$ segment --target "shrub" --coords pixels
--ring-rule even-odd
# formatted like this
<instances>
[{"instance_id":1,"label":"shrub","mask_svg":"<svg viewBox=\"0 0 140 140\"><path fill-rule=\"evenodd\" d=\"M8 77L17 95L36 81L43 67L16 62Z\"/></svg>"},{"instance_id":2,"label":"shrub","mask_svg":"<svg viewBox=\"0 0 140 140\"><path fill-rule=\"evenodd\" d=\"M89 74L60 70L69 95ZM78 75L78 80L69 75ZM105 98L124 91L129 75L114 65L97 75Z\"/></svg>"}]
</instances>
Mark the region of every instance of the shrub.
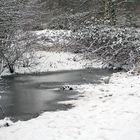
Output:
<instances>
[{"instance_id":1,"label":"shrub","mask_svg":"<svg viewBox=\"0 0 140 140\"><path fill-rule=\"evenodd\" d=\"M116 68L121 68L126 70L130 70L132 68L136 66L140 59L140 31L134 28L115 27L103 25L94 25L90 24L89 26L81 26L77 31L73 33L73 37L78 44L84 45L85 48L84 51L91 60L93 57L93 56L101 60L102 60L105 65L110 66Z\"/></svg>"}]
</instances>

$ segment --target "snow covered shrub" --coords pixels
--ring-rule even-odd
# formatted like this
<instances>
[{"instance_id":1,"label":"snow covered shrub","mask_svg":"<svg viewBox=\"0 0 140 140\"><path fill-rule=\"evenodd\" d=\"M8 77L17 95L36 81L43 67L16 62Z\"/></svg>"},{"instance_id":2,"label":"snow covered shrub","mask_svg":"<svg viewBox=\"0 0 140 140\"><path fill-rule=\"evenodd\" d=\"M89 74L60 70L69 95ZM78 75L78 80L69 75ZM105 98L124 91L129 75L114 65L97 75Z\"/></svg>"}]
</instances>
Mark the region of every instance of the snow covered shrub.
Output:
<instances>
[{"instance_id":1,"label":"snow covered shrub","mask_svg":"<svg viewBox=\"0 0 140 140\"><path fill-rule=\"evenodd\" d=\"M2 120L0 120L0 128L3 127L8 127L14 124L13 123L10 119L11 118L6 118Z\"/></svg>"},{"instance_id":2,"label":"snow covered shrub","mask_svg":"<svg viewBox=\"0 0 140 140\"><path fill-rule=\"evenodd\" d=\"M94 57L93 56L103 61L103 63L113 68L119 68L127 70L129 70L135 66L140 60L140 32L134 28L125 28L115 27L103 25L91 25L87 26L83 26L78 29L74 34L73 32L73 36L76 42L85 46L85 48L84 52L86 52L87 56L92 59Z\"/></svg>"},{"instance_id":3,"label":"snow covered shrub","mask_svg":"<svg viewBox=\"0 0 140 140\"><path fill-rule=\"evenodd\" d=\"M69 25L67 16L63 15L59 15L61 16L54 17L47 25L47 28L52 29L57 29L55 30L60 29L69 29L69 26L71 25Z\"/></svg>"},{"instance_id":4,"label":"snow covered shrub","mask_svg":"<svg viewBox=\"0 0 140 140\"><path fill-rule=\"evenodd\" d=\"M91 22L89 23L93 23L91 24L95 23L93 24L98 23L94 21L96 20L93 16L92 12L82 12L84 13L68 14L63 14L53 18L52 19L47 25L47 28L52 29L61 29L70 30L74 30L80 27L80 25L82 25Z\"/></svg>"},{"instance_id":5,"label":"snow covered shrub","mask_svg":"<svg viewBox=\"0 0 140 140\"><path fill-rule=\"evenodd\" d=\"M0 66L1 68L0 72L2 72L5 68L9 69L10 74L11 73L14 73L14 69L15 65L19 62L17 61L24 61L24 54L28 52L28 53L33 52L33 47L32 47L35 43L35 36L30 33L21 31L21 30L18 31L8 36L7 37L2 43L0 47L0 58L1 62Z\"/></svg>"}]
</instances>

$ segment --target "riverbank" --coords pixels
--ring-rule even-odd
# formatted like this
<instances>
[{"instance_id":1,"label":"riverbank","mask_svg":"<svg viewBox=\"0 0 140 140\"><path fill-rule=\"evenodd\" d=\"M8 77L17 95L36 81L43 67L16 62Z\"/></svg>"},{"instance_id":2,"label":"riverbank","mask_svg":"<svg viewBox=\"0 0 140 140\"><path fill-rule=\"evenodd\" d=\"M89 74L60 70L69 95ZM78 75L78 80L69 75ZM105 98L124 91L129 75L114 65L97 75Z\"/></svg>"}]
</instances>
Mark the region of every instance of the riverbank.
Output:
<instances>
[{"instance_id":1,"label":"riverbank","mask_svg":"<svg viewBox=\"0 0 140 140\"><path fill-rule=\"evenodd\" d=\"M100 68L102 67L102 63L97 61L98 60L89 60L84 58L84 55L80 54L76 54L68 52L53 52L41 51L37 51L32 55L34 55L32 60L30 60L29 65L30 65L29 67L25 67L17 62L17 64L15 66L15 73L20 74L37 73L53 71L70 70L83 69L91 67L92 68ZM3 75L2 76L10 74L8 69L6 71L5 69L1 75Z\"/></svg>"},{"instance_id":2,"label":"riverbank","mask_svg":"<svg viewBox=\"0 0 140 140\"><path fill-rule=\"evenodd\" d=\"M92 84L77 86L75 85L73 88L81 93L81 97L77 100L69 101L65 102L66 104L73 103L76 107L67 111L49 112L44 113L37 118L24 122L17 122L9 127L4 127L0 128L0 140L36 140L41 139L54 140L59 139L64 140L62 139L73 140L86 140L84 139L91 140L121 140L125 139L130 140L140 140L140 124L139 126L140 118L140 110L139 112L140 104L140 96L139 92L140 88L140 76L132 76L125 73L117 73L112 75L110 79L110 83L108 84L103 83L98 85L90 85Z\"/></svg>"}]
</instances>

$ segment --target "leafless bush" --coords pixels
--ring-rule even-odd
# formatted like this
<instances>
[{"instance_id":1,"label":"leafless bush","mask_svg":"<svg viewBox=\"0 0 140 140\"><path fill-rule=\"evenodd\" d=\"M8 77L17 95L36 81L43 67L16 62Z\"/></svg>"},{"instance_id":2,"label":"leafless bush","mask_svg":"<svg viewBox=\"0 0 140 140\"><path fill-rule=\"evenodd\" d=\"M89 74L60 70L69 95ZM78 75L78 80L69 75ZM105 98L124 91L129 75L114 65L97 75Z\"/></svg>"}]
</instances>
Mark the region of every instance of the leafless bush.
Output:
<instances>
[{"instance_id":1,"label":"leafless bush","mask_svg":"<svg viewBox=\"0 0 140 140\"><path fill-rule=\"evenodd\" d=\"M40 6L39 4L36 4L37 0L33 1L25 0L1 0L0 3L0 50L0 73L7 67L12 74L14 71L14 67L18 60L22 61L21 60L24 54L24 53L31 52L32 52L32 46L34 45L35 37L27 31L34 28L40 24L40 14L41 14L39 10Z\"/></svg>"},{"instance_id":2,"label":"leafless bush","mask_svg":"<svg viewBox=\"0 0 140 140\"><path fill-rule=\"evenodd\" d=\"M104 62L104 64L106 64L111 67L122 68L126 70L128 70L134 67L140 60L140 32L134 28L122 28L109 26L101 25L95 25L97 26L89 25L91 26L86 26L82 27L75 33L73 35L76 42L85 46L84 52L86 52L87 56L91 59L94 57L92 56L96 57Z\"/></svg>"},{"instance_id":3,"label":"leafless bush","mask_svg":"<svg viewBox=\"0 0 140 140\"><path fill-rule=\"evenodd\" d=\"M3 68L8 68L11 74L12 73L14 72L14 67L18 60L19 62L24 61L22 62L26 61L23 59L25 58L24 55L26 53L33 53L34 51L33 52L33 48L32 46L36 43L35 39L35 35L34 37L31 33L28 32L18 31L17 32L11 35L7 36L7 38L3 39L2 43L0 47L0 51L1 67L1 72L5 69Z\"/></svg>"}]
</instances>

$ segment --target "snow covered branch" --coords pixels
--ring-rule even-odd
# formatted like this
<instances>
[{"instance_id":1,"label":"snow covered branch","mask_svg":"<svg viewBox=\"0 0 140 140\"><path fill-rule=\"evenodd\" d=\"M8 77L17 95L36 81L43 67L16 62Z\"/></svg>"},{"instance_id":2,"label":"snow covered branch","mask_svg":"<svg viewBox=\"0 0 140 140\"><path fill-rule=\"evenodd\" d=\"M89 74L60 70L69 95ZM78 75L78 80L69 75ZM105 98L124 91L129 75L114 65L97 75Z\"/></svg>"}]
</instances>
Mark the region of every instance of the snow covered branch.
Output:
<instances>
[{"instance_id":1,"label":"snow covered branch","mask_svg":"<svg viewBox=\"0 0 140 140\"><path fill-rule=\"evenodd\" d=\"M123 69L128 70L134 67L139 63L140 59L140 33L137 29L133 28L124 28L116 27L101 25L97 25L95 26L91 25L89 26L83 27L78 30L73 34L76 41L77 42L85 46L85 49L82 51L91 59L96 56L106 64L112 67L113 68L114 67Z\"/></svg>"}]
</instances>

